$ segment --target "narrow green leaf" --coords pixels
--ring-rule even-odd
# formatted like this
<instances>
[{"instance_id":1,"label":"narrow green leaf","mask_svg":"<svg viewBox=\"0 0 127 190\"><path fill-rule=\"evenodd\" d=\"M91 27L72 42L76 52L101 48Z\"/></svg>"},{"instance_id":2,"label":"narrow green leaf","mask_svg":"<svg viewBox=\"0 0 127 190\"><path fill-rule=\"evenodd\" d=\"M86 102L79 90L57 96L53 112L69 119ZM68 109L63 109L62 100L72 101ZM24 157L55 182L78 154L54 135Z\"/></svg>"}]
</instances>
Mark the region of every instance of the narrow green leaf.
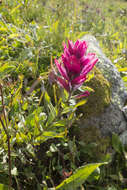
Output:
<instances>
[{"instance_id":1,"label":"narrow green leaf","mask_svg":"<svg viewBox=\"0 0 127 190\"><path fill-rule=\"evenodd\" d=\"M50 102L50 98L47 92L45 92L45 100L49 103Z\"/></svg>"},{"instance_id":2,"label":"narrow green leaf","mask_svg":"<svg viewBox=\"0 0 127 190\"><path fill-rule=\"evenodd\" d=\"M62 114L65 114L72 111L72 107L71 106L69 107L65 107L62 112Z\"/></svg>"},{"instance_id":3,"label":"narrow green leaf","mask_svg":"<svg viewBox=\"0 0 127 190\"><path fill-rule=\"evenodd\" d=\"M126 72L127 71L127 67L118 69L119 71L120 72Z\"/></svg>"},{"instance_id":4,"label":"narrow green leaf","mask_svg":"<svg viewBox=\"0 0 127 190\"><path fill-rule=\"evenodd\" d=\"M65 134L64 132L62 133L58 133L51 131L46 131L44 132L43 133L43 134L37 137L35 141L36 143L42 141L40 142L44 142L49 139L54 138L63 138Z\"/></svg>"},{"instance_id":5,"label":"narrow green leaf","mask_svg":"<svg viewBox=\"0 0 127 190\"><path fill-rule=\"evenodd\" d=\"M87 99L85 99L80 101L73 107L76 108L83 105L87 102Z\"/></svg>"},{"instance_id":6,"label":"narrow green leaf","mask_svg":"<svg viewBox=\"0 0 127 190\"><path fill-rule=\"evenodd\" d=\"M52 126L55 127L56 126L57 127L61 126L65 126L67 122L66 119L64 119L53 123Z\"/></svg>"},{"instance_id":7,"label":"narrow green leaf","mask_svg":"<svg viewBox=\"0 0 127 190\"><path fill-rule=\"evenodd\" d=\"M9 38L12 39L14 38L14 39L20 36L20 34L16 33L15 34L11 34L10 33Z\"/></svg>"},{"instance_id":8,"label":"narrow green leaf","mask_svg":"<svg viewBox=\"0 0 127 190\"><path fill-rule=\"evenodd\" d=\"M48 120L46 124L47 127L56 117L56 111L54 107L50 101L48 104L48 107L50 111L48 118Z\"/></svg>"},{"instance_id":9,"label":"narrow green leaf","mask_svg":"<svg viewBox=\"0 0 127 190\"><path fill-rule=\"evenodd\" d=\"M63 133L58 133L51 131L46 131L44 132L43 133L43 137L48 138L55 138L53 137L58 138L63 137Z\"/></svg>"},{"instance_id":10,"label":"narrow green leaf","mask_svg":"<svg viewBox=\"0 0 127 190\"><path fill-rule=\"evenodd\" d=\"M83 86L83 85L79 88L77 89L80 90L82 92L86 91L93 92L95 91L91 88L87 86Z\"/></svg>"},{"instance_id":11,"label":"narrow green leaf","mask_svg":"<svg viewBox=\"0 0 127 190\"><path fill-rule=\"evenodd\" d=\"M11 72L15 69L15 66L13 65L9 65L9 63L5 63L4 65L0 64L0 77L5 77L5 75L10 73Z\"/></svg>"},{"instance_id":12,"label":"narrow green leaf","mask_svg":"<svg viewBox=\"0 0 127 190\"><path fill-rule=\"evenodd\" d=\"M11 14L12 14L23 5L21 4L18 5L18 6L12 9Z\"/></svg>"}]
</instances>

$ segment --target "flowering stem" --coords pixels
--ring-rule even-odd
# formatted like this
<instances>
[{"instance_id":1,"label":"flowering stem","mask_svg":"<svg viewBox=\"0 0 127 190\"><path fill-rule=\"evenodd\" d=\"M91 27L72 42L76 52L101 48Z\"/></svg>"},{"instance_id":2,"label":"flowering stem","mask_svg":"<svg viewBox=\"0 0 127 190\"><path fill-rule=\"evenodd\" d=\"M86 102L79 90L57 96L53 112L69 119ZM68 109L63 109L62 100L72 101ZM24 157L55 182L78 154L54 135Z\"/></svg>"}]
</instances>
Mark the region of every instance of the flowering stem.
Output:
<instances>
[{"instance_id":1,"label":"flowering stem","mask_svg":"<svg viewBox=\"0 0 127 190\"><path fill-rule=\"evenodd\" d=\"M0 89L2 104L2 111L3 113L6 126L4 124L3 120L1 119L1 115L0 117L0 121L4 131L5 131L5 133L7 137L8 152L8 160L9 174L9 190L11 190L12 181L11 168L11 155L10 140L10 136L8 132L7 118L6 117L4 105L4 100L3 95L2 86L0 83Z\"/></svg>"},{"instance_id":2,"label":"flowering stem","mask_svg":"<svg viewBox=\"0 0 127 190\"><path fill-rule=\"evenodd\" d=\"M67 101L68 103L70 99L73 93L73 92L74 91L70 92L68 97Z\"/></svg>"}]
</instances>

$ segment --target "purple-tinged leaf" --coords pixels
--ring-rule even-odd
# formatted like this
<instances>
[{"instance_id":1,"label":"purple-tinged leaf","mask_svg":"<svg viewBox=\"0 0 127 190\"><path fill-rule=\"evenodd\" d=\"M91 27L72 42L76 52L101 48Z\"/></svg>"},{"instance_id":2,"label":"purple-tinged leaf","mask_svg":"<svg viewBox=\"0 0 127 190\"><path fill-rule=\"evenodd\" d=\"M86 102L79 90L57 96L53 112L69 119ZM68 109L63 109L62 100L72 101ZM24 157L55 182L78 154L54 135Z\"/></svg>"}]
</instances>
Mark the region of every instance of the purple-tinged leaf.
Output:
<instances>
[{"instance_id":1,"label":"purple-tinged leaf","mask_svg":"<svg viewBox=\"0 0 127 190\"><path fill-rule=\"evenodd\" d=\"M83 97L87 97L91 94L90 93L89 91L86 91L82 93L75 96L76 99L79 99Z\"/></svg>"}]
</instances>

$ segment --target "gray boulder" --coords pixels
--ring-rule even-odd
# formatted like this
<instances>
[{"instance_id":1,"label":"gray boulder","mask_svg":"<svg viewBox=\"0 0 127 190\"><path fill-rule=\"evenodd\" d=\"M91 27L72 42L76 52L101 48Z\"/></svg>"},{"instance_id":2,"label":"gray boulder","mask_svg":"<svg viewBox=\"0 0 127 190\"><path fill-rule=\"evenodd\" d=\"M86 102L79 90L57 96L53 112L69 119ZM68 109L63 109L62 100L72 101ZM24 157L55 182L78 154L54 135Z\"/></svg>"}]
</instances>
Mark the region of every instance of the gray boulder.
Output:
<instances>
[{"instance_id":1,"label":"gray boulder","mask_svg":"<svg viewBox=\"0 0 127 190\"><path fill-rule=\"evenodd\" d=\"M84 130L84 139L85 137L85 128L91 127L91 126L101 130L102 135L104 136L108 136L112 134L112 133L116 133L119 135L126 131L127 129L127 122L125 116L123 112L123 108L127 99L127 93L125 89L124 84L121 78L120 74L117 69L112 63L104 54L99 46L99 45L95 37L88 35L86 35L81 39L87 41L88 45L88 52L95 52L99 60L96 66L102 74L105 79L109 82L110 86L110 103L104 107L101 113L92 115L93 114L88 114L86 118L85 113L82 119L79 123L82 135ZM101 88L99 89L103 89L103 85L99 87ZM85 104L84 106L81 110L85 109ZM94 110L94 102L92 106ZM97 109L95 110L99 109L99 103ZM93 87L94 90L94 84L92 87ZM101 98L100 96L100 100L101 102Z\"/></svg>"},{"instance_id":2,"label":"gray boulder","mask_svg":"<svg viewBox=\"0 0 127 190\"><path fill-rule=\"evenodd\" d=\"M127 146L127 130L125 131L120 135L120 139L123 145Z\"/></svg>"},{"instance_id":3,"label":"gray boulder","mask_svg":"<svg viewBox=\"0 0 127 190\"><path fill-rule=\"evenodd\" d=\"M123 108L123 112L125 116L126 120L127 118L127 106L126 106L124 107Z\"/></svg>"}]
</instances>

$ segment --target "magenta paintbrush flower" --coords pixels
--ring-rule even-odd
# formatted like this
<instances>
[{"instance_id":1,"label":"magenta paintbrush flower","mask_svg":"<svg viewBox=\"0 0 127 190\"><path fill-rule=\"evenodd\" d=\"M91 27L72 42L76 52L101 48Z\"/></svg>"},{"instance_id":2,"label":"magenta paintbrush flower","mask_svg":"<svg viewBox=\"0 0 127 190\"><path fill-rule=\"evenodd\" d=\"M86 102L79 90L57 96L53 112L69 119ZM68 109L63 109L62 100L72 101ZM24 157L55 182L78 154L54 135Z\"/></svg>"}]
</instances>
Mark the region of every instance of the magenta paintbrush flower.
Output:
<instances>
[{"instance_id":1,"label":"magenta paintbrush flower","mask_svg":"<svg viewBox=\"0 0 127 190\"><path fill-rule=\"evenodd\" d=\"M65 43L64 46L64 52L59 60L55 59L55 63L57 68L59 72L55 72L55 76L57 83L64 88L70 93L74 91L80 87L83 84L87 77L87 75L92 69L98 60L95 56L95 54L94 53L90 53L86 54L87 48L87 43L84 41L77 40L73 45L73 42L69 40L68 40L68 48ZM86 96L86 93L84 93L84 96ZM81 98L83 95L82 93ZM88 96L88 93L87 94Z\"/></svg>"}]
</instances>

